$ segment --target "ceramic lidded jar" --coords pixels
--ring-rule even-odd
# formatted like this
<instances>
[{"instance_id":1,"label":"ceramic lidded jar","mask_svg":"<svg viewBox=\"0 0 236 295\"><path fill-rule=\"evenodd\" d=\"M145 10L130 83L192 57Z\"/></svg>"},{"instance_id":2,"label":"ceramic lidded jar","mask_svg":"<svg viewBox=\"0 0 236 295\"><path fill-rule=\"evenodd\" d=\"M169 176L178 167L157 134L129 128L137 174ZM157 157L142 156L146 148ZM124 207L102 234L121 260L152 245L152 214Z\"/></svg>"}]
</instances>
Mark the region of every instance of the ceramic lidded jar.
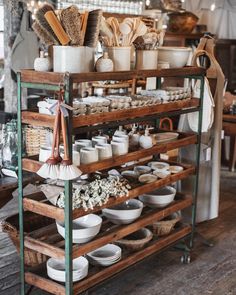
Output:
<instances>
[{"instance_id":1,"label":"ceramic lidded jar","mask_svg":"<svg viewBox=\"0 0 236 295\"><path fill-rule=\"evenodd\" d=\"M52 68L52 64L51 59L47 56L45 55L43 51L40 51L40 57L36 58L34 62L34 70L37 71L50 71Z\"/></svg>"},{"instance_id":2,"label":"ceramic lidded jar","mask_svg":"<svg viewBox=\"0 0 236 295\"><path fill-rule=\"evenodd\" d=\"M153 145L152 141L152 137L149 135L149 131L147 128L145 131L145 135L142 135L139 140L140 147L144 148L145 149L151 148Z\"/></svg>"},{"instance_id":3,"label":"ceramic lidded jar","mask_svg":"<svg viewBox=\"0 0 236 295\"><path fill-rule=\"evenodd\" d=\"M99 72L106 72L113 71L114 67L113 61L110 59L107 52L104 52L103 56L98 59L96 63L96 71Z\"/></svg>"}]
</instances>

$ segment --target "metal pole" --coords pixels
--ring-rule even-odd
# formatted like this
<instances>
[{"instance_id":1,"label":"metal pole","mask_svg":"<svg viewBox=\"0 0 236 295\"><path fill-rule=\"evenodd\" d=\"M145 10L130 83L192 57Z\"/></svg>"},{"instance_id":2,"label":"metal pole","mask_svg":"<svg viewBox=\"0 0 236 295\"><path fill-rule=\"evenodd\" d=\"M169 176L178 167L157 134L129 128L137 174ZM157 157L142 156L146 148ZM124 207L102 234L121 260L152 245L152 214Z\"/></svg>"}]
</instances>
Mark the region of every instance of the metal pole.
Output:
<instances>
[{"instance_id":1,"label":"metal pole","mask_svg":"<svg viewBox=\"0 0 236 295\"><path fill-rule=\"evenodd\" d=\"M20 240L20 273L21 291L21 295L25 295L25 281L24 254L24 232L23 201L23 183L22 162L22 134L21 113L21 101L22 97L21 92L21 74L17 72L17 122L18 144L18 196L19 218Z\"/></svg>"},{"instance_id":2,"label":"metal pole","mask_svg":"<svg viewBox=\"0 0 236 295\"><path fill-rule=\"evenodd\" d=\"M66 273L66 295L70 295L73 294L73 290L72 257L72 181L65 181L65 251ZM65 91L64 98L66 104L72 105L72 86L69 75L66 75L64 83L65 87ZM67 120L67 136L69 151L69 155L71 159L72 153L72 137L71 130L70 126L72 126L72 113L70 110Z\"/></svg>"},{"instance_id":3,"label":"metal pole","mask_svg":"<svg viewBox=\"0 0 236 295\"><path fill-rule=\"evenodd\" d=\"M193 191L193 197L192 216L192 229L190 243L190 248L192 248L194 244L194 237L195 229L196 217L197 201L198 191L199 181L200 163L201 143L202 125L203 109L203 105L204 85L204 81L205 77L201 76L199 79L201 84L200 95L200 108L199 112L198 131L198 141L196 145L196 161L195 159L196 167L196 173Z\"/></svg>"}]
</instances>

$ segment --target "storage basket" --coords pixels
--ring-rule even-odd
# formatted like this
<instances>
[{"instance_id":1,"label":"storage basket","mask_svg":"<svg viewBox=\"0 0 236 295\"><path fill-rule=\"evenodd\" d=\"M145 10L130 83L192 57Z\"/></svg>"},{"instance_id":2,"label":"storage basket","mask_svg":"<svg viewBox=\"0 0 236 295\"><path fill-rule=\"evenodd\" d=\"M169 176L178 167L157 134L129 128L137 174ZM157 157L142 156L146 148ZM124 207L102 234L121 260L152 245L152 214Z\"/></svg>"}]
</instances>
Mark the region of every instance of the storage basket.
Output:
<instances>
[{"instance_id":1,"label":"storage basket","mask_svg":"<svg viewBox=\"0 0 236 295\"><path fill-rule=\"evenodd\" d=\"M116 240L116 244L121 246L125 248L130 251L137 251L141 249L153 238L153 234L149 229L145 228L141 228L141 229L117 241Z\"/></svg>"},{"instance_id":2,"label":"storage basket","mask_svg":"<svg viewBox=\"0 0 236 295\"><path fill-rule=\"evenodd\" d=\"M8 234L10 239L11 239L16 248L18 253L20 253L20 246L19 223L19 214L16 214L10 217L9 217L5 220L0 221L0 232L3 232ZM30 212L25 212L24 215L24 230L27 235L27 232L31 232L40 228L48 225L52 223L52 219L47 218ZM46 261L47 260L47 256L25 247L24 249L25 261L25 265L30 266L35 266L40 264Z\"/></svg>"},{"instance_id":3,"label":"storage basket","mask_svg":"<svg viewBox=\"0 0 236 295\"><path fill-rule=\"evenodd\" d=\"M49 129L40 127L28 126L24 128L25 138L26 152L27 156L31 156L38 155L40 150L41 145L42 146L45 146L46 143L47 133L52 131L49 131Z\"/></svg>"},{"instance_id":4,"label":"storage basket","mask_svg":"<svg viewBox=\"0 0 236 295\"><path fill-rule=\"evenodd\" d=\"M161 236L168 235L173 229L177 222L178 222L182 219L180 218L182 217L178 216L174 218L169 220L164 220L156 222L153 223L153 233L156 235Z\"/></svg>"}]
</instances>

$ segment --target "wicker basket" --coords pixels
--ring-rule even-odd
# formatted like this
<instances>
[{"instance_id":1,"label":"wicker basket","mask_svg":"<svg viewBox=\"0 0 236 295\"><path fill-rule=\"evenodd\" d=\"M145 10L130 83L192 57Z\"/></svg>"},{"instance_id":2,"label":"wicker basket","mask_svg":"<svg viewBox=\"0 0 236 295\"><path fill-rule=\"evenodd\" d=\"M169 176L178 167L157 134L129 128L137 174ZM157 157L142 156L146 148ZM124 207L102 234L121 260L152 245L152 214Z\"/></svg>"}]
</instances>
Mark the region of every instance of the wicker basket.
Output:
<instances>
[{"instance_id":1,"label":"wicker basket","mask_svg":"<svg viewBox=\"0 0 236 295\"><path fill-rule=\"evenodd\" d=\"M0 221L0 232L3 232L8 234L16 248L18 253L20 253L20 248L19 225L19 214L12 215L14 216L9 217L5 220ZM46 226L52 223L52 220L48 218L40 216L36 214L29 212L25 212L24 219L24 229L25 233L33 231L38 229L44 226ZM40 264L46 261L47 260L47 256L25 247L24 249L25 261L25 265L30 266L35 266Z\"/></svg>"},{"instance_id":2,"label":"wicker basket","mask_svg":"<svg viewBox=\"0 0 236 295\"><path fill-rule=\"evenodd\" d=\"M161 236L168 235L173 229L177 222L179 222L181 219L181 217L179 216L176 217L169 220L164 220L153 223L153 233L156 235Z\"/></svg>"},{"instance_id":3,"label":"wicker basket","mask_svg":"<svg viewBox=\"0 0 236 295\"><path fill-rule=\"evenodd\" d=\"M141 228L141 229L129 235L124 238L117 241L115 243L125 248L130 251L137 251L141 249L153 238L153 234L149 229L145 228Z\"/></svg>"},{"instance_id":4,"label":"wicker basket","mask_svg":"<svg viewBox=\"0 0 236 295\"><path fill-rule=\"evenodd\" d=\"M40 147L45 146L46 142L47 131L48 133L49 131L49 129L41 127L27 126L24 130L25 136L26 152L28 156L31 156L38 155L40 150Z\"/></svg>"}]
</instances>

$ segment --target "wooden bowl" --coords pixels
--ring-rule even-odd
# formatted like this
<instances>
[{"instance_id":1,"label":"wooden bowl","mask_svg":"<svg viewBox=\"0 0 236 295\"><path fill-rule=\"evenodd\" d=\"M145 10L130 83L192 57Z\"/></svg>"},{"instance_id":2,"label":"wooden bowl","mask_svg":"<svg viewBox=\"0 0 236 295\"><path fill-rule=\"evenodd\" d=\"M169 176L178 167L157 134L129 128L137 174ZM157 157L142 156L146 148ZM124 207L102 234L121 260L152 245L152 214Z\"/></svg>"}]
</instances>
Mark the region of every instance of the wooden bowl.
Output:
<instances>
[{"instance_id":1,"label":"wooden bowl","mask_svg":"<svg viewBox=\"0 0 236 295\"><path fill-rule=\"evenodd\" d=\"M169 20L168 29L170 32L177 33L188 34L192 32L196 25L198 21L198 17L192 13L190 12L182 12L184 13L179 12L169 13Z\"/></svg>"}]
</instances>

